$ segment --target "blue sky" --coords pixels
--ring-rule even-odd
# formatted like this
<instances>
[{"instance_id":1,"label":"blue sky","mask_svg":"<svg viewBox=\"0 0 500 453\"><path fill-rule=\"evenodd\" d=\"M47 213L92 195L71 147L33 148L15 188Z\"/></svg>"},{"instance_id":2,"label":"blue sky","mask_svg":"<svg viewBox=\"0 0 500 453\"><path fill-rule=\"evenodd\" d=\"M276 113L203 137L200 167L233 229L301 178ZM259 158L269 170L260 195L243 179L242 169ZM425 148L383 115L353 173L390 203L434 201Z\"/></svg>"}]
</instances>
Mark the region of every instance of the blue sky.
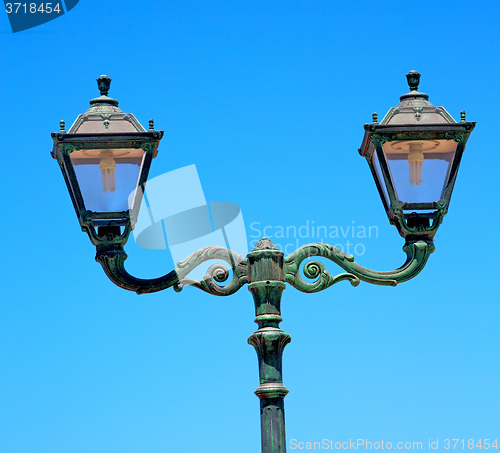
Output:
<instances>
[{"instance_id":1,"label":"blue sky","mask_svg":"<svg viewBox=\"0 0 500 453\"><path fill-rule=\"evenodd\" d=\"M457 121L461 110L477 125L468 142L449 209L435 239L436 251L418 278L394 288L342 282L322 293L306 295L288 286L282 300L283 329L293 337L284 354L284 383L290 391L285 400L288 440L309 441L363 439L389 442L437 440L441 450L445 438L492 439L500 438L499 292L497 287L498 161L496 156L499 64L499 2L395 2L277 1L147 2L82 0L69 14L33 29L12 34L6 14L0 17L0 39L3 151L2 294L0 320L0 451L5 453L254 452L260 450L259 403L253 392L258 385L257 355L246 339L256 328L252 297L245 287L229 298L216 298L192 288L139 296L112 285L94 260L95 249L80 229L59 169L49 152L61 118L69 126L97 94L95 78L104 73L113 78L110 94L145 126L151 117L164 135L150 177L195 163L207 201L231 202L240 205L250 243L266 225L271 233L281 226L374 226L377 234L361 240L356 262L376 270L391 270L404 263L403 240L388 222L367 165L358 153L364 126L375 110L381 118L408 89L404 75L413 68L422 74L420 88L435 106L444 106ZM174 265L168 251L139 249L131 238L127 246L129 271L140 277L155 277L171 270ZM291 237L299 246L315 240ZM182 197L188 186L168 196ZM326 266L333 273L341 270L331 263ZM345 237L330 240L345 245Z\"/></svg>"}]
</instances>

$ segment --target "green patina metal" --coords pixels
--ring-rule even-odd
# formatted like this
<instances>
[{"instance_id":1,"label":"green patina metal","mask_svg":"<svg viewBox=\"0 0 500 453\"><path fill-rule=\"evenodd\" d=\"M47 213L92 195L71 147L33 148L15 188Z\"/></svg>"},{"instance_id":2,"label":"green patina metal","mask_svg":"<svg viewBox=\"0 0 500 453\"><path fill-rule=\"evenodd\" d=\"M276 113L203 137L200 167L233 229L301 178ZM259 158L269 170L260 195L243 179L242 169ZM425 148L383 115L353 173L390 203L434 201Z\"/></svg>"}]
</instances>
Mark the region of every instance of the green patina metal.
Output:
<instances>
[{"instance_id":1,"label":"green patina metal","mask_svg":"<svg viewBox=\"0 0 500 453\"><path fill-rule=\"evenodd\" d=\"M60 131L51 134L54 142L53 149L51 153L52 157L58 161L82 229L88 234L92 243L96 246L107 242L96 232L96 228L103 224L124 226L123 234L113 236L113 243L125 244L132 229L136 222L143 191L138 190L132 203L133 208L127 211L115 212L96 212L86 209L85 204L75 171L70 157L71 153L78 150L107 149L142 149L145 154L137 185L142 188L146 182L152 159L156 156L159 143L163 135L163 131L154 131L154 124L151 119L147 132L132 114L125 114L118 106L118 101L107 96L110 86L111 80L108 76L102 75L97 80L101 96L90 101L90 107L83 115L79 115L67 133L64 120L60 122Z\"/></svg>"},{"instance_id":2,"label":"green patina metal","mask_svg":"<svg viewBox=\"0 0 500 453\"><path fill-rule=\"evenodd\" d=\"M316 243L306 245L286 256L268 238L262 238L245 258L223 247L205 247L195 252L179 263L174 270L161 277L152 279L139 279L129 274L123 266L127 257L124 247L134 223L134 214L128 212L100 213L86 211L69 155L76 149L116 146L117 137L98 135L66 134L64 122L60 125L60 132L52 134L55 143L53 154L61 168L82 228L96 247L96 261L100 263L109 279L121 288L141 294L161 291L171 287L178 292L188 285L217 296L229 296L247 284L254 300L257 329L247 340L257 351L260 383L255 392L260 401L262 453L286 453L284 399L289 390L283 385L282 357L285 346L291 341L290 335L280 329L281 318L281 297L287 283L306 294L321 291L344 279L356 286L362 281L376 285L393 286L413 278L421 272L434 249L433 237L447 210L461 155L474 124L465 122L465 114L461 114L462 123L403 125L384 124L399 114L397 108L391 110L379 126L377 115L373 114L373 123L365 125L365 135L360 152L368 161L390 220L405 239L406 262L394 271L379 272L365 268L354 262L353 257L328 244ZM384 143L397 140L430 140L454 140L458 145L443 199L430 203L403 203L396 197L382 148ZM139 186L145 183L150 164L163 133L155 130L151 119L149 132L141 132L131 137L120 136L120 146L139 146L146 151L146 170L140 175ZM107 96L111 79L101 76L98 80L101 97L91 101L91 105L117 107ZM209 260L225 261L228 266L216 264L209 267L204 278L199 281L187 278L190 272ZM313 257L323 257L341 267L345 271L332 277L322 262L315 260L307 261L302 269L305 279L300 274L301 263ZM432 223L427 223L404 212L410 209L433 209ZM411 92L401 97L428 96L417 92L419 75L413 71L407 75ZM373 163L373 152L378 154L384 180L380 180ZM98 219L116 219L119 224L109 224L96 227ZM418 106L414 114L423 119L428 112ZM382 183L386 184L389 200L385 199ZM442 109L436 113L446 116Z\"/></svg>"},{"instance_id":3,"label":"green patina metal","mask_svg":"<svg viewBox=\"0 0 500 453\"><path fill-rule=\"evenodd\" d=\"M374 271L363 267L354 262L354 257L347 255L340 250L328 244L320 243L308 244L293 252L285 258L285 281L303 292L317 292L326 289L339 281L348 280L353 286L357 286L361 280L373 284L385 286L395 286L399 283L412 279L423 269L429 256L434 250L434 246L431 240L408 242L403 248L407 255L407 261L398 269L384 272ZM323 263L316 261L308 261L304 267L304 275L310 279L317 279L312 283L305 282L300 276L299 269L302 261L313 256L319 256L329 259L348 272L333 276L327 272Z\"/></svg>"},{"instance_id":4,"label":"green patina metal","mask_svg":"<svg viewBox=\"0 0 500 453\"><path fill-rule=\"evenodd\" d=\"M280 282L279 286L284 288L286 282L305 293L319 292L343 280L348 280L354 286L358 286L360 281L383 286L395 286L399 283L412 279L422 271L430 255L435 249L431 239L412 241L407 241L403 248L407 256L405 263L396 270L383 272L370 270L354 262L354 257L329 244L315 243L305 245L283 258L283 253L279 250L266 238L262 238L245 259L240 255L226 248L214 246L205 247L196 251L178 263L176 268L164 276L152 279L141 279L131 276L126 270L124 265L127 255L117 233L112 231L115 227L100 227L99 232L96 258L111 281L121 288L141 294L161 291L171 287L178 292L188 285L214 295L225 296L233 294L247 283L251 292L256 283ZM315 260L307 261L303 270L304 276L313 282L306 282L300 275L299 269L303 261L313 257L323 257L337 264L347 272L333 276L329 274L323 263ZM219 263L209 267L204 278L200 281L187 278L190 272L203 263L212 260L221 260L227 262L232 272L231 280L226 284L231 273L228 268Z\"/></svg>"},{"instance_id":5,"label":"green patina metal","mask_svg":"<svg viewBox=\"0 0 500 453\"><path fill-rule=\"evenodd\" d=\"M436 107L429 103L427 94L418 92L420 73L411 70L407 75L410 92L400 97L401 103L396 107L391 108L381 122L377 123L377 113L373 114L373 122L364 125L365 133L359 153L366 158L375 181L390 223L396 226L401 236L409 240L425 240L434 236L448 209L459 166L469 136L475 126L475 122L465 122L465 112L461 111L461 120L458 124L443 107ZM413 203L398 199L397 193L383 148L384 143L392 142L417 141L422 142L440 140L452 141L457 143L453 160L451 164L441 199L425 203ZM376 153L382 175L378 174L374 161ZM433 211L422 215L422 210ZM390 199L386 199L385 192Z\"/></svg>"},{"instance_id":6,"label":"green patina metal","mask_svg":"<svg viewBox=\"0 0 500 453\"><path fill-rule=\"evenodd\" d=\"M282 320L280 306L282 293L285 288L283 265L283 252L279 250L266 237L258 242L253 250L247 255L248 261L249 289L254 299L256 317L255 321L259 326L257 331L248 338L248 342L255 348L258 357L259 367L260 384L255 392L260 400L261 430L262 453L281 453L286 451L285 421L284 408L284 398L288 393L288 389L283 385L282 376L282 356L284 348L291 340L290 336L278 327Z\"/></svg>"},{"instance_id":7,"label":"green patina metal","mask_svg":"<svg viewBox=\"0 0 500 453\"><path fill-rule=\"evenodd\" d=\"M315 292L323 290L340 281L347 280L355 287L361 281L384 286L395 286L416 276L424 267L430 254L434 251L432 240L407 242L403 249L407 255L407 261L397 270L383 272L373 271L356 264L353 257L328 244L318 243L305 245L286 257L268 238L262 238L245 258L223 247L205 247L195 252L179 263L174 270L162 277L151 279L139 279L132 276L125 270L124 263L127 257L122 244L116 241L111 228L100 227L101 235L96 258L111 281L120 287L140 294L161 291L171 287L178 292L188 285L218 296L232 295L247 283L254 299L256 317L255 321L259 327L248 339L249 344L253 345L258 355L260 384L255 393L260 400L262 453L281 453L286 451L284 408L284 398L288 392L282 381L282 356L284 348L291 340L290 335L279 328L281 317L281 295L287 283L304 292ZM329 274L322 263L317 261L308 261L303 270L304 276L315 281L307 282L299 275L301 262L314 256L327 258L347 271L334 277ZM201 282L185 278L193 269L210 260L222 260L228 263L232 271L232 279L225 285L220 285L228 280L230 272L223 264L211 265Z\"/></svg>"}]
</instances>

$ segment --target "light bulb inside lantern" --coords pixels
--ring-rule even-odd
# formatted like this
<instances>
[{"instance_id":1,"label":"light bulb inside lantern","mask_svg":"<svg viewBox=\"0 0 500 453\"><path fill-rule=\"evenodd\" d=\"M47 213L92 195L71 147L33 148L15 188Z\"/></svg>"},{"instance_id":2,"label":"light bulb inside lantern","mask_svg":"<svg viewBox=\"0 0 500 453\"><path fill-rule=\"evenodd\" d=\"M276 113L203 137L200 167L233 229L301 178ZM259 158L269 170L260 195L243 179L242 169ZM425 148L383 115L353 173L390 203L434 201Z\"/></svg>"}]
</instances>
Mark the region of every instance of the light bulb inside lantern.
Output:
<instances>
[{"instance_id":1,"label":"light bulb inside lantern","mask_svg":"<svg viewBox=\"0 0 500 453\"><path fill-rule=\"evenodd\" d=\"M102 173L102 187L104 192L106 193L109 191L114 193L116 189L115 174L116 163L113 157L113 152L110 150L102 150L100 153L99 167Z\"/></svg>"},{"instance_id":2,"label":"light bulb inside lantern","mask_svg":"<svg viewBox=\"0 0 500 453\"><path fill-rule=\"evenodd\" d=\"M410 143L409 148L408 162L409 164L409 179L410 185L420 185L422 182L422 164L424 160L423 148L422 143L418 142Z\"/></svg>"}]
</instances>

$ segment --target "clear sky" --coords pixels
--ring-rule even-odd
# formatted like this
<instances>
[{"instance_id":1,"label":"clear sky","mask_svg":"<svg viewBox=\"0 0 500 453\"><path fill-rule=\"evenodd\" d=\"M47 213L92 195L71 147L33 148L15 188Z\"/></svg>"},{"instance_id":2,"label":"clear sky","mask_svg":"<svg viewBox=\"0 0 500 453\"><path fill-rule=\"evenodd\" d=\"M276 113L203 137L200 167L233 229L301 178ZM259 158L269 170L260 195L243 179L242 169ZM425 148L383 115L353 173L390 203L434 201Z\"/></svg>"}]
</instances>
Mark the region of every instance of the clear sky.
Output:
<instances>
[{"instance_id":1,"label":"clear sky","mask_svg":"<svg viewBox=\"0 0 500 453\"><path fill-rule=\"evenodd\" d=\"M436 251L419 277L393 288L342 282L319 294L302 294L289 285L282 295L282 327L293 339L284 352L284 383L290 391L285 400L288 440L309 441L363 439L374 442L438 442L441 451L447 438L483 440L500 438L499 305L497 243L499 216L498 105L500 8L497 1L270 1L81 1L70 13L38 27L13 35L6 14L0 14L0 66L3 188L0 326L0 453L260 452L259 402L253 391L259 385L256 354L246 339L256 328L252 298L246 287L228 298L217 298L192 288L140 296L113 286L94 259L95 249L80 229L57 163L50 156L51 132L58 131L61 118L69 126L98 94L95 78L104 73L113 78L110 94L146 127L150 117L164 134L150 177L195 163L207 201L232 202L241 207L249 242L259 238L266 226L271 239L303 246L317 237L274 238L279 226L373 227L371 237L349 239L357 246L356 261L375 270L391 270L404 263L403 240L389 224L365 160L358 155L364 125L376 110L381 118L408 90L405 75L412 68L422 73L420 88L435 106L444 106L456 120L465 109L468 121L478 122L465 151L449 211L435 238ZM129 272L141 277L156 277L169 271L175 266L168 251L140 249L131 238L127 246ZM349 238L339 237L328 241L345 247ZM165 196L182 197L188 186ZM334 274L341 269L330 262L326 267Z\"/></svg>"}]
</instances>

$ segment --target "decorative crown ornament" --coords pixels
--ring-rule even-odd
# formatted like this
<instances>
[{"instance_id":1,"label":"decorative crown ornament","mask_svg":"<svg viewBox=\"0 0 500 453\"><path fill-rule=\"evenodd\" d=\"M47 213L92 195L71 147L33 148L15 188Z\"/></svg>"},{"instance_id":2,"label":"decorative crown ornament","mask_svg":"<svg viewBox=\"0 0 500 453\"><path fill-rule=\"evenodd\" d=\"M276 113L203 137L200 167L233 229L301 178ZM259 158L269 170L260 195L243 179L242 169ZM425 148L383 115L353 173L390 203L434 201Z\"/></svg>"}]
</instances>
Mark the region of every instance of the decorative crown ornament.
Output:
<instances>
[{"instance_id":1,"label":"decorative crown ornament","mask_svg":"<svg viewBox=\"0 0 500 453\"><path fill-rule=\"evenodd\" d=\"M110 88L110 86L112 79L106 75L101 75L100 77L96 79L98 84L98 88L100 92L101 96L107 96Z\"/></svg>"},{"instance_id":2,"label":"decorative crown ornament","mask_svg":"<svg viewBox=\"0 0 500 453\"><path fill-rule=\"evenodd\" d=\"M416 91L418 90L419 82L421 74L414 70L412 70L406 75L408 83L408 84L410 88L410 91Z\"/></svg>"}]
</instances>

